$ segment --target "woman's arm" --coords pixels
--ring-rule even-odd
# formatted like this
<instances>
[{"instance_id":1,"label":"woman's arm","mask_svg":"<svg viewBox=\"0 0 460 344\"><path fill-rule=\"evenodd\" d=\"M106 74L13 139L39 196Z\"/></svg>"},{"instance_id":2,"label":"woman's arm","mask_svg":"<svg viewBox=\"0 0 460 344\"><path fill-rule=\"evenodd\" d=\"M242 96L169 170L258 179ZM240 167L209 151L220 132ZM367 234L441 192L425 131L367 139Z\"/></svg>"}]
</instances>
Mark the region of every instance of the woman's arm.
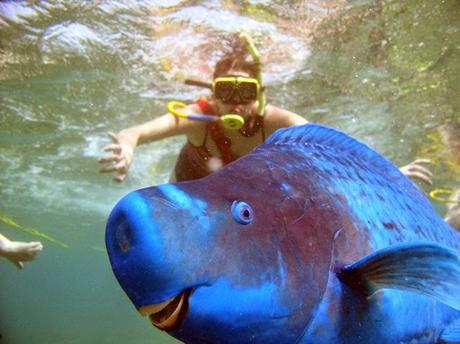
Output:
<instances>
[{"instance_id":1,"label":"woman's arm","mask_svg":"<svg viewBox=\"0 0 460 344\"><path fill-rule=\"evenodd\" d=\"M295 125L300 125L308 123L306 119L299 115L287 110L271 105L267 105L264 123L265 130L267 137L271 135L275 130L282 128L286 128Z\"/></svg>"},{"instance_id":2,"label":"woman's arm","mask_svg":"<svg viewBox=\"0 0 460 344\"><path fill-rule=\"evenodd\" d=\"M123 181L134 158L134 152L137 146L143 144L159 140L168 137L184 134L189 135L202 125L200 122L184 119L168 113L145 123L122 130L117 134L111 132L107 133L112 143L103 148L105 152L111 152L97 160L102 164L99 173L108 173L115 172L113 179L118 182ZM180 110L186 114L198 113L200 108L193 104Z\"/></svg>"}]
</instances>

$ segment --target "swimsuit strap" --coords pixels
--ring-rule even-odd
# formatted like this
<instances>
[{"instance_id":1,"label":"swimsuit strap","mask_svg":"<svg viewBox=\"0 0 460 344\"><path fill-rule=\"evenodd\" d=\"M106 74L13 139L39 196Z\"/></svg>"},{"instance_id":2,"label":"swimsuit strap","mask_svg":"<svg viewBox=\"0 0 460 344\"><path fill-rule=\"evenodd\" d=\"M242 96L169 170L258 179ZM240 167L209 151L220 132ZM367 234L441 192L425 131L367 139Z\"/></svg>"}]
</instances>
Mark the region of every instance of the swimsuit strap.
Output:
<instances>
[{"instance_id":1,"label":"swimsuit strap","mask_svg":"<svg viewBox=\"0 0 460 344\"><path fill-rule=\"evenodd\" d=\"M205 138L203 144L205 146L209 130L211 137L216 145L219 151L224 164L224 165L230 163L238 158L231 150L232 143L230 138L226 136L224 131L221 125L217 122L211 122L206 125L206 129ZM202 97L196 103L202 112L204 114L216 116L216 114L206 98Z\"/></svg>"},{"instance_id":2,"label":"swimsuit strap","mask_svg":"<svg viewBox=\"0 0 460 344\"><path fill-rule=\"evenodd\" d=\"M217 122L212 122L208 124L210 130L210 134L218 149L221 155L222 160L225 165L239 158L231 151L231 147L232 143L230 138L226 136L221 125Z\"/></svg>"},{"instance_id":3,"label":"swimsuit strap","mask_svg":"<svg viewBox=\"0 0 460 344\"><path fill-rule=\"evenodd\" d=\"M209 115L216 116L216 115L213 109L206 98L205 97L201 97L195 102L198 107L200 108L201 112L201 113ZM206 145L209 129L209 125L206 125L205 135L203 140L202 147L206 147Z\"/></svg>"}]
</instances>

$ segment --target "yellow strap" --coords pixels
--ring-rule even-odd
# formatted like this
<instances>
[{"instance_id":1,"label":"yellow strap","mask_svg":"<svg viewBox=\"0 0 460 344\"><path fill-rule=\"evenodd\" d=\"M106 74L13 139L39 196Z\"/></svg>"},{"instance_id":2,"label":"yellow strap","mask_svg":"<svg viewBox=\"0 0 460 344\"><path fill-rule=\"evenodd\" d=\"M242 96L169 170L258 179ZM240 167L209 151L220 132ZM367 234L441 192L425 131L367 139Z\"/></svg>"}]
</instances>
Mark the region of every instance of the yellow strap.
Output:
<instances>
[{"instance_id":1,"label":"yellow strap","mask_svg":"<svg viewBox=\"0 0 460 344\"><path fill-rule=\"evenodd\" d=\"M183 118L188 118L188 115L181 111L176 108L176 107L180 107L183 108L187 106L188 105L184 103L179 101L171 101L167 103L167 108L170 113L178 117Z\"/></svg>"},{"instance_id":2,"label":"yellow strap","mask_svg":"<svg viewBox=\"0 0 460 344\"><path fill-rule=\"evenodd\" d=\"M445 189L434 189L436 190L432 190L429 194L432 199L439 202L444 203L459 203L460 205L460 199L452 200L448 198L454 191L455 190ZM441 197L440 195L446 195L445 197Z\"/></svg>"}]
</instances>

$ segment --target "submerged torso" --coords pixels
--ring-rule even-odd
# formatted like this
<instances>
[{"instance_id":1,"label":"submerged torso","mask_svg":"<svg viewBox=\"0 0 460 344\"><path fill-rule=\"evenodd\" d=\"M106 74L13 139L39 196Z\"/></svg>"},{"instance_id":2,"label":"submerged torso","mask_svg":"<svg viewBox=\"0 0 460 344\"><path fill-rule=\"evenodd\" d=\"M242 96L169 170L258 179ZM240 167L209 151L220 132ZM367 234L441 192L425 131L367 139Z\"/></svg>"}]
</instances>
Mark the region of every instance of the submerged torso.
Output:
<instances>
[{"instance_id":1,"label":"submerged torso","mask_svg":"<svg viewBox=\"0 0 460 344\"><path fill-rule=\"evenodd\" d=\"M189 139L180 152L175 168L175 173L176 181L192 180L202 178L216 171L222 166L234 161L240 157L248 153L257 146L264 142L265 138L264 120L262 116L257 116L241 130L230 130L223 128L219 122L210 122L205 125L203 132ZM204 97L197 101L197 104L203 114L217 116L214 109L211 105Z\"/></svg>"}]
</instances>

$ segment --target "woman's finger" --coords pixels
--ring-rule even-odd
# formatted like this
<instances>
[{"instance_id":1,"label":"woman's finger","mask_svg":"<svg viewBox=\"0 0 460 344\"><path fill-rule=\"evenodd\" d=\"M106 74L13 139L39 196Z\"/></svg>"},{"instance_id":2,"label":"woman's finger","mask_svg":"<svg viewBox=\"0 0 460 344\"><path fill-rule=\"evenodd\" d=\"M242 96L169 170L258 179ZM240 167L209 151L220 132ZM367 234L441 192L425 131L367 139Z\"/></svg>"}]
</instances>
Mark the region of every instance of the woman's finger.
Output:
<instances>
[{"instance_id":1,"label":"woman's finger","mask_svg":"<svg viewBox=\"0 0 460 344\"><path fill-rule=\"evenodd\" d=\"M433 175L431 171L430 171L426 168L422 166L418 165L414 165L410 167L409 171L412 172L417 173L421 173L426 175L430 177Z\"/></svg>"},{"instance_id":2,"label":"woman's finger","mask_svg":"<svg viewBox=\"0 0 460 344\"><path fill-rule=\"evenodd\" d=\"M430 185L432 184L432 181L430 177L429 177L425 174L417 172L413 172L408 175L411 179L416 179Z\"/></svg>"},{"instance_id":3,"label":"woman's finger","mask_svg":"<svg viewBox=\"0 0 460 344\"><path fill-rule=\"evenodd\" d=\"M103 166L97 171L100 173L108 173L116 171L115 165L113 164L108 164Z\"/></svg>"},{"instance_id":4,"label":"woman's finger","mask_svg":"<svg viewBox=\"0 0 460 344\"><path fill-rule=\"evenodd\" d=\"M122 150L122 147L117 143L113 143L104 147L103 150L107 152L108 151L112 151L113 153L120 154Z\"/></svg>"},{"instance_id":5,"label":"woman's finger","mask_svg":"<svg viewBox=\"0 0 460 344\"><path fill-rule=\"evenodd\" d=\"M97 160L100 163L109 163L118 162L123 158L119 155L109 155L102 157Z\"/></svg>"},{"instance_id":6,"label":"woman's finger","mask_svg":"<svg viewBox=\"0 0 460 344\"><path fill-rule=\"evenodd\" d=\"M126 163L124 159L123 159L114 165L115 169L118 173L125 173L127 172L127 168Z\"/></svg>"},{"instance_id":7,"label":"woman's finger","mask_svg":"<svg viewBox=\"0 0 460 344\"><path fill-rule=\"evenodd\" d=\"M108 137L112 140L113 143L115 143L119 144L119 140L117 134L114 133L109 131L110 132L107 132Z\"/></svg>"},{"instance_id":8,"label":"woman's finger","mask_svg":"<svg viewBox=\"0 0 460 344\"><path fill-rule=\"evenodd\" d=\"M414 165L421 164L430 164L433 162L429 159L425 159L421 158L419 159L417 159L412 162L411 165L416 164Z\"/></svg>"}]
</instances>

